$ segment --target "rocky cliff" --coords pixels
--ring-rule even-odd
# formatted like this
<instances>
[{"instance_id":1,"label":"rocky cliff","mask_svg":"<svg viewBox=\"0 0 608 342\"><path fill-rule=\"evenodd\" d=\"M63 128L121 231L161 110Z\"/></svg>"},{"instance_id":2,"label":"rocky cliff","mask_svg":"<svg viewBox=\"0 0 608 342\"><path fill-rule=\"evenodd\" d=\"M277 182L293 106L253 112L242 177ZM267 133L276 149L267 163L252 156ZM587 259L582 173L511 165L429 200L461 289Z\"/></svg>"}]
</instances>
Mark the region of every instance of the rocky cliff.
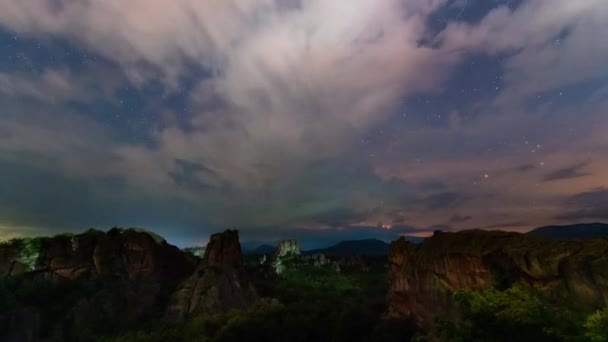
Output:
<instances>
[{"instance_id":1,"label":"rocky cliff","mask_svg":"<svg viewBox=\"0 0 608 342\"><path fill-rule=\"evenodd\" d=\"M389 258L389 316L396 317L414 316L423 324L429 324L436 317L454 310L450 295L460 289L480 290L494 287L501 289L516 285L540 288L549 296L575 300L583 305L596 306L608 304L608 240L568 241L549 240L515 233L479 231L464 231L456 233L437 232L418 246L400 238L391 244Z\"/></svg>"},{"instance_id":2,"label":"rocky cliff","mask_svg":"<svg viewBox=\"0 0 608 342\"><path fill-rule=\"evenodd\" d=\"M192 274L196 266L196 257L181 251L154 234L136 229L122 229L114 228L107 232L92 230L76 235L62 235L51 237L12 240L0 244L0 275L7 285L14 284L20 294L6 293L17 296L10 306L0 307L0 326L6 326L0 333L0 340L15 341L36 341L53 323L67 330L61 339L79 340L81 331L92 324L107 321L129 324L138 320L161 307L180 280ZM34 301L30 298L45 291L55 291ZM60 292L62 288L69 289L69 292ZM32 294L23 294L27 290Z\"/></svg>"},{"instance_id":3,"label":"rocky cliff","mask_svg":"<svg viewBox=\"0 0 608 342\"><path fill-rule=\"evenodd\" d=\"M193 275L180 284L177 291L173 294L167 313L169 319L181 319L191 315L203 313L223 313L233 309L244 309L252 305L258 298L255 290L243 271L243 263L238 231L234 230L228 230L224 232L212 235L207 245L203 259Z\"/></svg>"},{"instance_id":4,"label":"rocky cliff","mask_svg":"<svg viewBox=\"0 0 608 342\"><path fill-rule=\"evenodd\" d=\"M142 280L166 283L190 274L195 266L195 259L171 245L161 238L151 233L135 229L122 229L114 228L106 233L94 230L90 230L83 234L13 240L0 244L0 276L11 277L24 274L51 279L101 279Z\"/></svg>"}]
</instances>

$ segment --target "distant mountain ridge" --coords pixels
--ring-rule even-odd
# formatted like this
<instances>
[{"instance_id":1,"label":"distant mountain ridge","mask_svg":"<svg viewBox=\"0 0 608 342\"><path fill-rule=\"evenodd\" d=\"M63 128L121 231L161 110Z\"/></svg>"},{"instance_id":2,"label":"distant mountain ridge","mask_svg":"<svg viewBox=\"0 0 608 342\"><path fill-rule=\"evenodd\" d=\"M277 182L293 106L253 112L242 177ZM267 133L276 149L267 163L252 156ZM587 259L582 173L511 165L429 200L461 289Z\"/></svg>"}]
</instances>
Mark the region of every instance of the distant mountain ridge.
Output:
<instances>
[{"instance_id":1,"label":"distant mountain ridge","mask_svg":"<svg viewBox=\"0 0 608 342\"><path fill-rule=\"evenodd\" d=\"M242 253L247 255L250 254L256 254L256 250L262 246L266 245L269 246L276 246L278 243L278 241L253 240L252 240L248 240L241 243L241 247Z\"/></svg>"},{"instance_id":2,"label":"distant mountain ridge","mask_svg":"<svg viewBox=\"0 0 608 342\"><path fill-rule=\"evenodd\" d=\"M253 255L260 255L273 254L277 251L277 247L268 244L264 244L259 246L252 251L248 252L248 254Z\"/></svg>"},{"instance_id":3,"label":"distant mountain ridge","mask_svg":"<svg viewBox=\"0 0 608 342\"><path fill-rule=\"evenodd\" d=\"M582 224L546 226L537 228L527 233L527 235L541 237L556 239L583 239L604 238L608 238L608 224L602 223L584 223Z\"/></svg>"},{"instance_id":4,"label":"distant mountain ridge","mask_svg":"<svg viewBox=\"0 0 608 342\"><path fill-rule=\"evenodd\" d=\"M352 240L339 242L335 245L325 248L312 250L304 252L306 254L311 254L320 253L329 256L346 256L351 255L374 256L381 256L388 255L390 245L383 241L376 239L365 239L363 240Z\"/></svg>"},{"instance_id":5,"label":"distant mountain ridge","mask_svg":"<svg viewBox=\"0 0 608 342\"><path fill-rule=\"evenodd\" d=\"M369 238L370 239L348 240L341 241L333 245L327 247L317 248L310 250L302 251L303 254L308 255L320 253L329 256L349 256L353 255L366 256L384 256L388 254L390 244L379 239ZM255 242L249 242L247 248L243 248L243 254L248 255L267 255L276 253L278 244L266 243L261 243L255 247ZM411 243L418 244L423 242L425 238L406 236L405 239Z\"/></svg>"}]
</instances>

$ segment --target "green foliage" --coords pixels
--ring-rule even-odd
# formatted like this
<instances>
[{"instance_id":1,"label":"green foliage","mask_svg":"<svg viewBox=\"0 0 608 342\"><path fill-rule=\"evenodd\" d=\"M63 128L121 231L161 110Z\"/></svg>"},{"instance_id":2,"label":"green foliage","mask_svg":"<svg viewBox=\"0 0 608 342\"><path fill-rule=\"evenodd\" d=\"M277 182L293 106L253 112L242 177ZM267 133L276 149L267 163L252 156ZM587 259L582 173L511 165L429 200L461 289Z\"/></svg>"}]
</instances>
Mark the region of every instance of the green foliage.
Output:
<instances>
[{"instance_id":1,"label":"green foliage","mask_svg":"<svg viewBox=\"0 0 608 342\"><path fill-rule=\"evenodd\" d=\"M194 246L189 246L191 247L187 247L183 248L184 251L190 253L195 256L201 258L204 256L205 249L204 247Z\"/></svg>"},{"instance_id":2,"label":"green foliage","mask_svg":"<svg viewBox=\"0 0 608 342\"><path fill-rule=\"evenodd\" d=\"M456 293L454 299L459 305L461 312L461 318L456 321L442 321L441 330L443 339L448 341L577 341L583 335L581 329L581 316L563 307L559 307L545 298L538 292L532 289L525 289L518 287L513 287L503 291L492 289L481 292L469 290L463 290Z\"/></svg>"},{"instance_id":3,"label":"green foliage","mask_svg":"<svg viewBox=\"0 0 608 342\"><path fill-rule=\"evenodd\" d=\"M176 324L152 324L147 328L114 337L107 337L102 341L209 341L216 342L239 341L288 341L292 342L317 341L348 342L365 341L408 341L418 331L413 321L382 320L386 307L386 272L383 261L376 262L370 271L337 272L328 267L317 267L292 260L289 269L279 276L260 276L263 272L255 262L247 263L254 278L259 294L264 297L271 297L277 299L257 306L248 311L232 312L224 315L195 317Z\"/></svg>"},{"instance_id":4,"label":"green foliage","mask_svg":"<svg viewBox=\"0 0 608 342\"><path fill-rule=\"evenodd\" d=\"M33 326L28 327L42 338L60 341L65 340L65 332L64 327L69 310L82 298L86 298L93 292L90 284L74 281L53 281L42 279L34 279L23 276L12 278L0 279L0 316L9 315L15 310L20 310L26 308L39 315L39 326ZM0 341L4 336L9 331L0 331Z\"/></svg>"},{"instance_id":5,"label":"green foliage","mask_svg":"<svg viewBox=\"0 0 608 342\"><path fill-rule=\"evenodd\" d=\"M27 266L29 270L33 270L36 264L37 259L39 254L41 243L41 238L36 237L34 238L17 238L6 241L0 242L0 244L10 246L20 252L19 261Z\"/></svg>"},{"instance_id":6,"label":"green foliage","mask_svg":"<svg viewBox=\"0 0 608 342\"><path fill-rule=\"evenodd\" d=\"M584 324L585 330L585 335L590 341L595 342L608 342L608 308L604 308L603 310L599 310L592 314L588 316Z\"/></svg>"},{"instance_id":7,"label":"green foliage","mask_svg":"<svg viewBox=\"0 0 608 342\"><path fill-rule=\"evenodd\" d=\"M23 243L23 247L21 249L20 261L26 265L30 270L34 269L39 255L41 243L41 238L22 238Z\"/></svg>"},{"instance_id":8,"label":"green foliage","mask_svg":"<svg viewBox=\"0 0 608 342\"><path fill-rule=\"evenodd\" d=\"M296 267L289 267L284 270L280 277L286 286L303 286L315 288L324 288L328 290L345 291L358 289L358 286L351 276L347 276L341 273L335 271L328 266L324 267L318 267L308 264L303 264Z\"/></svg>"}]
</instances>

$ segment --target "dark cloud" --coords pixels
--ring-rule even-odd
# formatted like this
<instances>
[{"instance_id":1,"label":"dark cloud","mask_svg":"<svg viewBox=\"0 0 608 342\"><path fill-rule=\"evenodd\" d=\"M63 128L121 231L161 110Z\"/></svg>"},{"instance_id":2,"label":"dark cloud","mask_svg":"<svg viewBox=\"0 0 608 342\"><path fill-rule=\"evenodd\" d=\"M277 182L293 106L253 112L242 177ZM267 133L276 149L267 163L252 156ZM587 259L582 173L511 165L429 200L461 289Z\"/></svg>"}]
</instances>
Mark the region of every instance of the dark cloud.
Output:
<instances>
[{"instance_id":1,"label":"dark cloud","mask_svg":"<svg viewBox=\"0 0 608 342\"><path fill-rule=\"evenodd\" d=\"M436 225L433 225L429 227L426 228L426 231L433 231L431 232L440 231L445 231L443 232L453 231L454 229L451 225L447 224L440 224Z\"/></svg>"},{"instance_id":2,"label":"dark cloud","mask_svg":"<svg viewBox=\"0 0 608 342\"><path fill-rule=\"evenodd\" d=\"M559 214L556 218L562 220L566 220L599 219L608 219L608 188L602 187L590 191L577 194L569 198L566 202L563 214Z\"/></svg>"},{"instance_id":3,"label":"dark cloud","mask_svg":"<svg viewBox=\"0 0 608 342\"><path fill-rule=\"evenodd\" d=\"M333 228L342 227L348 226L352 224L366 219L369 213L361 212L357 212L350 209L351 208L343 207L341 208L337 208L329 209L315 216L314 220L316 224L326 225Z\"/></svg>"},{"instance_id":4,"label":"dark cloud","mask_svg":"<svg viewBox=\"0 0 608 342\"><path fill-rule=\"evenodd\" d=\"M590 174L582 170L590 164L587 162L583 162L571 166L556 170L552 172L545 175L542 179L545 182L570 179L584 177Z\"/></svg>"},{"instance_id":5,"label":"dark cloud","mask_svg":"<svg viewBox=\"0 0 608 342\"><path fill-rule=\"evenodd\" d=\"M529 163L525 164L521 164L514 168L515 171L520 172L527 172L535 169L536 167L536 165L534 164Z\"/></svg>"},{"instance_id":6,"label":"dark cloud","mask_svg":"<svg viewBox=\"0 0 608 342\"><path fill-rule=\"evenodd\" d=\"M207 179L211 178L220 179L220 177L212 170L199 163L189 161L181 159L175 159L175 165L176 167L174 171L170 171L168 174L177 186L192 188L190 189L206 190L213 187L213 186L200 179Z\"/></svg>"},{"instance_id":7,"label":"dark cloud","mask_svg":"<svg viewBox=\"0 0 608 342\"><path fill-rule=\"evenodd\" d=\"M447 185L445 182L438 180L426 180L421 182L420 182L417 187L422 191L428 191L432 192L441 191L447 189Z\"/></svg>"},{"instance_id":8,"label":"dark cloud","mask_svg":"<svg viewBox=\"0 0 608 342\"><path fill-rule=\"evenodd\" d=\"M450 192L441 192L443 193L438 193L428 196L425 200L428 209L435 210L444 209L448 209L456 207L470 198L465 195L460 193Z\"/></svg>"},{"instance_id":9,"label":"dark cloud","mask_svg":"<svg viewBox=\"0 0 608 342\"><path fill-rule=\"evenodd\" d=\"M462 215L455 214L450 218L449 222L452 223L462 223L468 221L472 219L472 216L468 215L460 216Z\"/></svg>"}]
</instances>

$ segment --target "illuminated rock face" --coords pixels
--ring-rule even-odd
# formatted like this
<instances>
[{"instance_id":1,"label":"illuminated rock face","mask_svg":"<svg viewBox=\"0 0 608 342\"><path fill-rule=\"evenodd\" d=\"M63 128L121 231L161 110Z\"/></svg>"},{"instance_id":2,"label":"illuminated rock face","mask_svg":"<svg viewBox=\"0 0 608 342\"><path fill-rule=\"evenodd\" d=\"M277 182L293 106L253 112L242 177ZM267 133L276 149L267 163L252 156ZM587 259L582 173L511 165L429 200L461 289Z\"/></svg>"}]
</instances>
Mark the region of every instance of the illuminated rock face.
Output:
<instances>
[{"instance_id":1,"label":"illuminated rock face","mask_svg":"<svg viewBox=\"0 0 608 342\"><path fill-rule=\"evenodd\" d=\"M201 313L223 313L235 309L246 309L257 301L257 294L252 284L245 275L242 269L242 258L238 230L228 230L224 232L212 235L206 248L204 257L193 275L181 283L177 290L173 293L167 313L168 318L174 320Z\"/></svg>"},{"instance_id":2,"label":"illuminated rock face","mask_svg":"<svg viewBox=\"0 0 608 342\"><path fill-rule=\"evenodd\" d=\"M301 253L300 248L299 250L298 242L295 240L282 240L284 241L280 241L277 251L275 255L275 258L279 258L289 256L300 255Z\"/></svg>"},{"instance_id":3,"label":"illuminated rock face","mask_svg":"<svg viewBox=\"0 0 608 342\"><path fill-rule=\"evenodd\" d=\"M274 256L272 265L274 270L277 274L281 274L285 269L287 264L294 259L302 255L296 240L284 240L279 243L277 251Z\"/></svg>"},{"instance_id":4,"label":"illuminated rock face","mask_svg":"<svg viewBox=\"0 0 608 342\"><path fill-rule=\"evenodd\" d=\"M190 253L196 257L199 258L203 258L204 256L205 251L205 247L201 247L188 247L184 248L184 251Z\"/></svg>"},{"instance_id":5,"label":"illuminated rock face","mask_svg":"<svg viewBox=\"0 0 608 342\"><path fill-rule=\"evenodd\" d=\"M592 307L608 304L608 240L568 241L545 240L516 233L477 231L465 231L456 233L438 232L418 246L402 238L392 243L389 255L389 316L396 317L414 316L423 324L430 324L437 316L448 313L455 309L450 300L452 294L459 289L483 290L491 287L504 288L516 285L527 287L542 287L548 295L558 298L569 299Z\"/></svg>"}]
</instances>

